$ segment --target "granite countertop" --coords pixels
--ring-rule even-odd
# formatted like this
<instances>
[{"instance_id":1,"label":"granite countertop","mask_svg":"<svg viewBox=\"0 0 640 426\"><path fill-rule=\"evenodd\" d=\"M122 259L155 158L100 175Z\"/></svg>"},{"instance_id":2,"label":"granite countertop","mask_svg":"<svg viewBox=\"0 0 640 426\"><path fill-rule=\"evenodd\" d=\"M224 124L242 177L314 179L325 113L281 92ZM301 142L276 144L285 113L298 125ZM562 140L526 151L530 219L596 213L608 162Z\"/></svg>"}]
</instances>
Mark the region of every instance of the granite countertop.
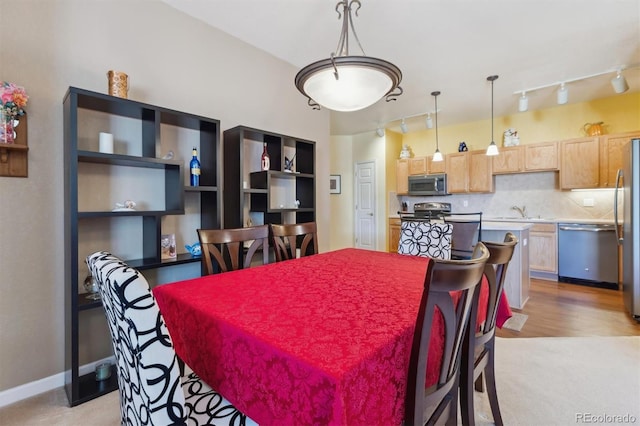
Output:
<instances>
[{"instance_id":1,"label":"granite countertop","mask_svg":"<svg viewBox=\"0 0 640 426\"><path fill-rule=\"evenodd\" d=\"M537 223L569 223L592 224L614 224L614 219L597 219L575 218L528 218L506 217L483 217L483 225L485 221L498 222L506 222Z\"/></svg>"},{"instance_id":2,"label":"granite countertop","mask_svg":"<svg viewBox=\"0 0 640 426\"><path fill-rule=\"evenodd\" d=\"M526 229L530 229L533 225L533 223L522 222L492 221L488 221L482 220L482 230L500 230L521 231Z\"/></svg>"},{"instance_id":3,"label":"granite countertop","mask_svg":"<svg viewBox=\"0 0 640 426\"><path fill-rule=\"evenodd\" d=\"M540 223L567 223L590 224L615 224L613 219L607 219L599 218L601 219L573 218L536 218L532 217L528 218L508 217L502 217L483 216L483 228L486 222L497 223L527 223L531 224ZM393 214L388 217L391 219L401 217L398 215L393 215Z\"/></svg>"}]
</instances>

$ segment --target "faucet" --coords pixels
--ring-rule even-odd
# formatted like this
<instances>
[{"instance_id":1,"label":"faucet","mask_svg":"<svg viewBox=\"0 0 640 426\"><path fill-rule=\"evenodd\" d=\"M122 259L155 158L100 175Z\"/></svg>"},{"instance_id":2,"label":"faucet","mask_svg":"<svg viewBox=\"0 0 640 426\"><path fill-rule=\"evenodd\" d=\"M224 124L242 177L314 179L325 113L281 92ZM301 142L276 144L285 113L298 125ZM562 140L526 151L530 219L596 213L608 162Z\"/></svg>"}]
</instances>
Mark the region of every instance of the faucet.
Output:
<instances>
[{"instance_id":1,"label":"faucet","mask_svg":"<svg viewBox=\"0 0 640 426\"><path fill-rule=\"evenodd\" d=\"M523 205L522 207L514 206L511 207L511 210L515 210L519 212L522 218L526 218L526 206Z\"/></svg>"}]
</instances>

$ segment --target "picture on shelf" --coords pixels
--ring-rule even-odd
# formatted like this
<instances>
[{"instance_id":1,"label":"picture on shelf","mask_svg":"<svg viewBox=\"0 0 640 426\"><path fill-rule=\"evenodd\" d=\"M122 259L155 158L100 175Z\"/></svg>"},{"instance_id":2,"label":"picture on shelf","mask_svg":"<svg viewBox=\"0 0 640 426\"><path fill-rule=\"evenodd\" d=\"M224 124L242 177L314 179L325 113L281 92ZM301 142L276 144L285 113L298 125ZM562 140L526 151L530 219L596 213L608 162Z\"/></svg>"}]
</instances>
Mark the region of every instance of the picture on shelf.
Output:
<instances>
[{"instance_id":1,"label":"picture on shelf","mask_svg":"<svg viewBox=\"0 0 640 426\"><path fill-rule=\"evenodd\" d=\"M341 175L330 175L330 182L329 186L330 190L330 194L340 194L341 192Z\"/></svg>"},{"instance_id":2,"label":"picture on shelf","mask_svg":"<svg viewBox=\"0 0 640 426\"><path fill-rule=\"evenodd\" d=\"M176 247L175 234L163 234L161 237L161 259L171 259L176 258Z\"/></svg>"}]
</instances>

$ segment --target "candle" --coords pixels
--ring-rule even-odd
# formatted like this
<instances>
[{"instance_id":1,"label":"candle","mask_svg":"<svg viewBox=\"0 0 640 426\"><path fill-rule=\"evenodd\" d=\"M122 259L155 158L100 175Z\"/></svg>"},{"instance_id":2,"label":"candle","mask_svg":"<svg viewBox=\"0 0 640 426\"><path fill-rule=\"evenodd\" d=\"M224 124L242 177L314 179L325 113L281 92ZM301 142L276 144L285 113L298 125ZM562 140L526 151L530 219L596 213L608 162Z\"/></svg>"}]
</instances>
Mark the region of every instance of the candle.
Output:
<instances>
[{"instance_id":1,"label":"candle","mask_svg":"<svg viewBox=\"0 0 640 426\"><path fill-rule=\"evenodd\" d=\"M99 137L99 152L104 153L113 154L114 150L113 135L109 133L100 132Z\"/></svg>"}]
</instances>

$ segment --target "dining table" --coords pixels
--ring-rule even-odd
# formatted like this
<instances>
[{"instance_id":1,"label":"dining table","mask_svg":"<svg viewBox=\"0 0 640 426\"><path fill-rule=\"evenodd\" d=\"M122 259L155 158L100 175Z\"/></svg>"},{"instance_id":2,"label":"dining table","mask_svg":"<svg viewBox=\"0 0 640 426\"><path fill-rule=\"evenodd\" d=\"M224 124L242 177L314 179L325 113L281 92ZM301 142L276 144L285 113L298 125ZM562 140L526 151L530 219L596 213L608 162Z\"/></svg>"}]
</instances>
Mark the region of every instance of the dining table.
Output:
<instances>
[{"instance_id":1,"label":"dining table","mask_svg":"<svg viewBox=\"0 0 640 426\"><path fill-rule=\"evenodd\" d=\"M347 248L280 262L155 286L153 292L179 357L198 375L242 412L261 425L400 425L403 419L409 361L416 320L430 258L351 248ZM444 331L440 314L434 315L427 370L427 385L435 384L443 351ZM484 321L489 287L483 278L478 313L478 321ZM512 315L504 294L498 306L498 327Z\"/></svg>"}]
</instances>

